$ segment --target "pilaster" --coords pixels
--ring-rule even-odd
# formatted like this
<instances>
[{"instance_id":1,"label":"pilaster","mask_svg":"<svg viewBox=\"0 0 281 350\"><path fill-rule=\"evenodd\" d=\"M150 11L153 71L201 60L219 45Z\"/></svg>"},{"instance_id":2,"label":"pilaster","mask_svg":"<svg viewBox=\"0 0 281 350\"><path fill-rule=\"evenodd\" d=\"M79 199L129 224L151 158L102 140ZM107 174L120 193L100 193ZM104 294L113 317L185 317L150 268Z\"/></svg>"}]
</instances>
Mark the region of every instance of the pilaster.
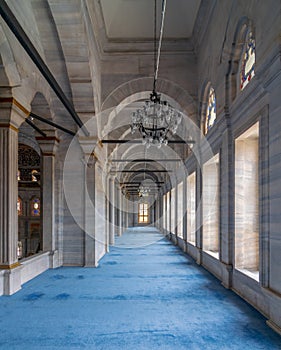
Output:
<instances>
[{"instance_id":1,"label":"pilaster","mask_svg":"<svg viewBox=\"0 0 281 350\"><path fill-rule=\"evenodd\" d=\"M96 267L98 263L96 255L95 227L95 176L96 158L93 152L96 142L96 138L80 138L80 144L84 153L84 162L85 166L84 173L84 266L92 267Z\"/></svg>"},{"instance_id":2,"label":"pilaster","mask_svg":"<svg viewBox=\"0 0 281 350\"><path fill-rule=\"evenodd\" d=\"M0 113L1 117L0 128L0 162L1 166L0 171L0 269L5 270L4 275L4 294L10 295L21 289L20 266L17 256L18 228L17 203L18 193L17 171L18 169L18 129L20 125L24 120L28 113L17 101L12 98L0 98Z\"/></svg>"},{"instance_id":3,"label":"pilaster","mask_svg":"<svg viewBox=\"0 0 281 350\"><path fill-rule=\"evenodd\" d=\"M109 245L114 245L115 241L114 226L115 228L115 217L114 213L115 205L115 194L114 179L111 175L108 180L109 182L108 196L109 202L109 226Z\"/></svg>"},{"instance_id":4,"label":"pilaster","mask_svg":"<svg viewBox=\"0 0 281 350\"><path fill-rule=\"evenodd\" d=\"M227 208L227 215L221 215L221 230L220 253L222 268L222 284L227 288L231 288L232 284L232 279L234 260L234 253L233 249L234 245L234 214L233 191L234 168L233 149L233 142L230 130L227 130L222 136L221 158L220 171L221 185L220 198L221 208Z\"/></svg>"},{"instance_id":5,"label":"pilaster","mask_svg":"<svg viewBox=\"0 0 281 350\"><path fill-rule=\"evenodd\" d=\"M121 235L121 231L120 226L121 226L120 217L120 192L116 185L115 188L115 199L116 197L115 204L115 220L116 226L115 224L115 229L117 236L119 236Z\"/></svg>"},{"instance_id":6,"label":"pilaster","mask_svg":"<svg viewBox=\"0 0 281 350\"><path fill-rule=\"evenodd\" d=\"M184 250L186 253L187 249L187 181L186 177L183 181L183 223L182 227L183 231L183 239L185 243L185 248Z\"/></svg>"},{"instance_id":7,"label":"pilaster","mask_svg":"<svg viewBox=\"0 0 281 350\"><path fill-rule=\"evenodd\" d=\"M59 266L59 262L57 248L57 243L55 227L55 157L59 141L55 136L49 136L45 137L38 137L36 138L40 146L42 153L42 165L43 169L42 176L42 200L43 230L43 251L50 251L50 267L55 268Z\"/></svg>"}]
</instances>

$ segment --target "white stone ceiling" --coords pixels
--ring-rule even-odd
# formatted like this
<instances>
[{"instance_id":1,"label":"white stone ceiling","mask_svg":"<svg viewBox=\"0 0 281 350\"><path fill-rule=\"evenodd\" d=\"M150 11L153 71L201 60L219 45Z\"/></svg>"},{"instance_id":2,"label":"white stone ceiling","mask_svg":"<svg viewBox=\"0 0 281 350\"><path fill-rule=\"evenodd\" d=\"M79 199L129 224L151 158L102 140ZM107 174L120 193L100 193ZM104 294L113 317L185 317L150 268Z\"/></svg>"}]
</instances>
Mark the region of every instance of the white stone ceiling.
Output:
<instances>
[{"instance_id":1,"label":"white stone ceiling","mask_svg":"<svg viewBox=\"0 0 281 350\"><path fill-rule=\"evenodd\" d=\"M150 40L153 38L154 18L154 0L100 0L101 7L105 24L106 32L108 39L129 40ZM166 15L164 29L164 38L170 39L174 38L181 39L187 39L191 37L201 0L167 0ZM162 0L157 0L158 25L160 23Z\"/></svg>"}]
</instances>

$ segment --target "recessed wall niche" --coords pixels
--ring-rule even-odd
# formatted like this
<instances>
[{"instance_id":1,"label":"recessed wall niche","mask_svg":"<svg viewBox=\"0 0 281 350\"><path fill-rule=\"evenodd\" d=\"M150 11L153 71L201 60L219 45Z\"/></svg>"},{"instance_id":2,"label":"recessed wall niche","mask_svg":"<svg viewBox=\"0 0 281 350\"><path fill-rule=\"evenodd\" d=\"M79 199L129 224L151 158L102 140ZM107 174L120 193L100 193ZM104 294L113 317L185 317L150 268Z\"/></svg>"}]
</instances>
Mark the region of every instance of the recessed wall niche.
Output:
<instances>
[{"instance_id":1,"label":"recessed wall niche","mask_svg":"<svg viewBox=\"0 0 281 350\"><path fill-rule=\"evenodd\" d=\"M194 172L187 177L187 241L190 243L195 245L196 217L196 177L195 172Z\"/></svg>"},{"instance_id":2,"label":"recessed wall niche","mask_svg":"<svg viewBox=\"0 0 281 350\"><path fill-rule=\"evenodd\" d=\"M258 185L259 171L259 123L256 123L235 140L235 268L258 280L259 278L259 211L258 207L259 197Z\"/></svg>"},{"instance_id":3,"label":"recessed wall niche","mask_svg":"<svg viewBox=\"0 0 281 350\"><path fill-rule=\"evenodd\" d=\"M219 186L219 154L216 154L203 165L203 192L202 196L203 204L203 250L215 257L219 259L219 195L220 191Z\"/></svg>"}]
</instances>

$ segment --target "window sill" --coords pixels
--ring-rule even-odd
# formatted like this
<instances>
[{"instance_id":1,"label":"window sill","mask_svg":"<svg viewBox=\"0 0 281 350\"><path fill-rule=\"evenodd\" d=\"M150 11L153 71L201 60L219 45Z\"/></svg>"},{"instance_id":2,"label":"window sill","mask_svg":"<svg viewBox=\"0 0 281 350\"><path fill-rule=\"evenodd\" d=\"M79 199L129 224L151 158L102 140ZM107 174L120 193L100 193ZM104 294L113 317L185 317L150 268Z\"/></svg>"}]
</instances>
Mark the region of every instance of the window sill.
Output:
<instances>
[{"instance_id":1,"label":"window sill","mask_svg":"<svg viewBox=\"0 0 281 350\"><path fill-rule=\"evenodd\" d=\"M257 281L258 283L259 281L259 271L254 270L250 270L246 269L236 268L236 270L240 272Z\"/></svg>"},{"instance_id":2,"label":"window sill","mask_svg":"<svg viewBox=\"0 0 281 350\"><path fill-rule=\"evenodd\" d=\"M208 254L217 259L219 259L219 252L217 252L205 250L204 252Z\"/></svg>"}]
</instances>

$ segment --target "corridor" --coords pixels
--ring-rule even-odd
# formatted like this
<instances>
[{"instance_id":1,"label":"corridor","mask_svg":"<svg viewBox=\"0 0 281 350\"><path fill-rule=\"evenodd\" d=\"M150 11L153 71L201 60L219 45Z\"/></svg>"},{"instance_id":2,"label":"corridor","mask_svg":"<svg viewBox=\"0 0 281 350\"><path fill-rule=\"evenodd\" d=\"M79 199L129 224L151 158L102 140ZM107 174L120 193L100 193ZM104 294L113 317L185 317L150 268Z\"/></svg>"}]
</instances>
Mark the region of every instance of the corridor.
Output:
<instances>
[{"instance_id":1,"label":"corridor","mask_svg":"<svg viewBox=\"0 0 281 350\"><path fill-rule=\"evenodd\" d=\"M102 259L98 268L63 267L46 272L25 284L19 292L11 296L1 296L0 301L0 348L5 350L14 349L96 349L124 349L145 350L156 349L191 349L271 349L281 349L281 338L266 325L266 319L234 293L222 287L219 281L159 234L156 229L135 228L129 230L116 240L116 246Z\"/></svg>"}]
</instances>

